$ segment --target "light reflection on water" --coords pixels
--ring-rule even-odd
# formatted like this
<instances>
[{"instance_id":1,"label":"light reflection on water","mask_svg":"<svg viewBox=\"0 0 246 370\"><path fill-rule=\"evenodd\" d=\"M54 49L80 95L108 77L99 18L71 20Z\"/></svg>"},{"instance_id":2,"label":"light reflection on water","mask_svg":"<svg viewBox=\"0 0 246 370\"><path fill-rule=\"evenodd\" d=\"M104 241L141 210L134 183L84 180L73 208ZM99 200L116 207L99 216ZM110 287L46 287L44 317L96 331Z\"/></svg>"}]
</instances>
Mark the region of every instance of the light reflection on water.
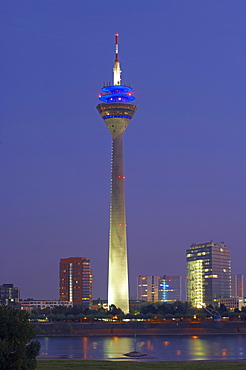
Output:
<instances>
[{"instance_id":1,"label":"light reflection on water","mask_svg":"<svg viewBox=\"0 0 246 370\"><path fill-rule=\"evenodd\" d=\"M41 344L41 348L40 352L41 358L47 356L57 358L101 360L115 360L122 359L131 360L123 355L134 350L147 354L148 357L141 359L145 361L156 360L229 360L246 359L246 336L238 335L227 335L217 336L168 336L146 337L140 336L136 338L132 337L44 337L37 338Z\"/></svg>"},{"instance_id":2,"label":"light reflection on water","mask_svg":"<svg viewBox=\"0 0 246 370\"><path fill-rule=\"evenodd\" d=\"M103 339L103 346L104 354L103 352L104 358L104 359L121 357L126 353L132 351L134 346L133 342L133 338L123 337L119 337L115 336L113 337L109 337L101 338L99 339Z\"/></svg>"}]
</instances>

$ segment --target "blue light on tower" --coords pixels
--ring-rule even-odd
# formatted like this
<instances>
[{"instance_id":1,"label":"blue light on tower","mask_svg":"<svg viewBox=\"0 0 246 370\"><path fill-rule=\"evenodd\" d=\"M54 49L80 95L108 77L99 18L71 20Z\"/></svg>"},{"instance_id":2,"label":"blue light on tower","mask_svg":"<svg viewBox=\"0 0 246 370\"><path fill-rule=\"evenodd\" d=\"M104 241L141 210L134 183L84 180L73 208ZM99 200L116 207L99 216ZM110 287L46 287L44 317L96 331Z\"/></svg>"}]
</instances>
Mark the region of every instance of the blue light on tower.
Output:
<instances>
[{"instance_id":1,"label":"blue light on tower","mask_svg":"<svg viewBox=\"0 0 246 370\"><path fill-rule=\"evenodd\" d=\"M132 93L132 88L128 86L121 86L119 85L115 86L107 86L102 88L101 91L105 94L100 94L98 99L106 103L113 103L118 102L116 103L122 102L127 103L131 101L135 100L135 98Z\"/></svg>"}]
</instances>

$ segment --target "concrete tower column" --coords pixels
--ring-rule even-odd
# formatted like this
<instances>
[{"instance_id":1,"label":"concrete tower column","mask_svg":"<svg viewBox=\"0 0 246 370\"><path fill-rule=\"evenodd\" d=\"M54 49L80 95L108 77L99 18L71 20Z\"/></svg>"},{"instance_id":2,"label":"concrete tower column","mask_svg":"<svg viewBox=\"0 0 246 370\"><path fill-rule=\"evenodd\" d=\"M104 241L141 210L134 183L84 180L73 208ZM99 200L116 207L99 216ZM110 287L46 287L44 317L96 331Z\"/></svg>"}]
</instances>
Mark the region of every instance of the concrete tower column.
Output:
<instances>
[{"instance_id":1,"label":"concrete tower column","mask_svg":"<svg viewBox=\"0 0 246 370\"><path fill-rule=\"evenodd\" d=\"M112 138L112 159L111 163L112 167L111 172L110 218L109 254L108 279L108 304L114 304L125 312L129 312L128 274L127 244L126 233L125 195L124 190L124 182L125 178L124 174L123 151L123 133L120 133Z\"/></svg>"}]
</instances>

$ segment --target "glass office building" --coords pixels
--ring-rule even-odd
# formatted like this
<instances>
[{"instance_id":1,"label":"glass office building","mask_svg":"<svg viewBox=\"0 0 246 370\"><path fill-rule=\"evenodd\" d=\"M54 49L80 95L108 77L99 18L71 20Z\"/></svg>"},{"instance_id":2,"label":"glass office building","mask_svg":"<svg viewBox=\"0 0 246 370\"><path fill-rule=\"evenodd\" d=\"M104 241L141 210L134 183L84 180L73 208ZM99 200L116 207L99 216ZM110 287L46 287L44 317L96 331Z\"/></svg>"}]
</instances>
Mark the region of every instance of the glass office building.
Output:
<instances>
[{"instance_id":1,"label":"glass office building","mask_svg":"<svg viewBox=\"0 0 246 370\"><path fill-rule=\"evenodd\" d=\"M187 301L191 303L193 307L200 307L211 304L215 307L221 298L231 298L231 268L230 251L223 242L219 243L208 242L210 243L196 244L192 244L186 252L187 272Z\"/></svg>"}]
</instances>

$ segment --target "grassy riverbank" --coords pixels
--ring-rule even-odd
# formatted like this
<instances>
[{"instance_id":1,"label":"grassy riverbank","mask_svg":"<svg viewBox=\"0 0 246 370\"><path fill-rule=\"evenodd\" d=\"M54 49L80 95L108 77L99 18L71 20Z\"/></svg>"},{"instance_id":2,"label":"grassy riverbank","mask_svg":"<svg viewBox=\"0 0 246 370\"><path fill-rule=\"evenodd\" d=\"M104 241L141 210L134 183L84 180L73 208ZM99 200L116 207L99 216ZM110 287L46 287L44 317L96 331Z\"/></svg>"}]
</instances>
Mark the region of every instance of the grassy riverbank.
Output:
<instances>
[{"instance_id":1,"label":"grassy riverbank","mask_svg":"<svg viewBox=\"0 0 246 370\"><path fill-rule=\"evenodd\" d=\"M230 370L230 369L237 370L246 369L246 361L235 361L231 362L227 361L215 362L208 362L196 361L192 362L176 361L148 362L119 361L102 361L70 360L39 360L38 363L37 370L51 370L88 369L95 370L99 369L114 370L123 370L146 369L178 369L183 370L189 369L194 370L199 367L199 370L219 370L223 369Z\"/></svg>"}]
</instances>

